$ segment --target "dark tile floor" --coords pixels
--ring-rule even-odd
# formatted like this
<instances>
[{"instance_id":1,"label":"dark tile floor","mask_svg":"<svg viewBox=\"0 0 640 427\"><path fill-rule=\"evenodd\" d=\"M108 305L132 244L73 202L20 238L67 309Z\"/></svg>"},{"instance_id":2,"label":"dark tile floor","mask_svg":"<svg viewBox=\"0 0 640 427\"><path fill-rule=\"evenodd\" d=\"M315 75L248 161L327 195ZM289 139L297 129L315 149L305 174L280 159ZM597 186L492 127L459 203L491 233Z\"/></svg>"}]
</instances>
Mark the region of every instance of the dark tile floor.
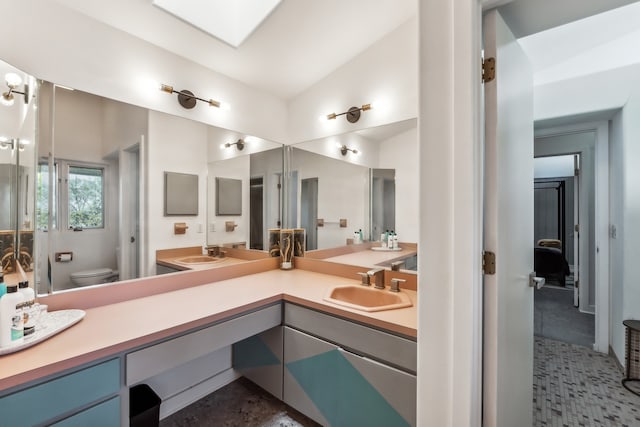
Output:
<instances>
[{"instance_id":1,"label":"dark tile floor","mask_svg":"<svg viewBox=\"0 0 640 427\"><path fill-rule=\"evenodd\" d=\"M248 380L241 378L160 421L160 427L184 427L189 426L218 427L252 426L269 427L314 427L320 425L288 406Z\"/></svg>"},{"instance_id":2,"label":"dark tile floor","mask_svg":"<svg viewBox=\"0 0 640 427\"><path fill-rule=\"evenodd\" d=\"M640 398L624 388L621 384L621 380L624 376L613 357L581 346L535 336L534 352L533 405L533 427L601 427L640 427Z\"/></svg>"}]
</instances>

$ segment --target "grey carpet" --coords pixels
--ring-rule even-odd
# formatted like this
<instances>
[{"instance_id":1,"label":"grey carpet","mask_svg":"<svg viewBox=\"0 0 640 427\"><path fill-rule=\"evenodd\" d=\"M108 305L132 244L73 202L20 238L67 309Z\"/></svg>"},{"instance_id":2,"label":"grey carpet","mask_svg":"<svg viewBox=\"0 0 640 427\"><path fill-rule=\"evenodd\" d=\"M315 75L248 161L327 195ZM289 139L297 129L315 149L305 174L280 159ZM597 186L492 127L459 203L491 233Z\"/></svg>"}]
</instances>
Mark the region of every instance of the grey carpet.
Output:
<instances>
[{"instance_id":1,"label":"grey carpet","mask_svg":"<svg viewBox=\"0 0 640 427\"><path fill-rule=\"evenodd\" d=\"M581 312L573 306L573 289L568 289L551 288L546 286L534 292L534 335L554 339L591 348L595 340L595 326L594 315Z\"/></svg>"}]
</instances>

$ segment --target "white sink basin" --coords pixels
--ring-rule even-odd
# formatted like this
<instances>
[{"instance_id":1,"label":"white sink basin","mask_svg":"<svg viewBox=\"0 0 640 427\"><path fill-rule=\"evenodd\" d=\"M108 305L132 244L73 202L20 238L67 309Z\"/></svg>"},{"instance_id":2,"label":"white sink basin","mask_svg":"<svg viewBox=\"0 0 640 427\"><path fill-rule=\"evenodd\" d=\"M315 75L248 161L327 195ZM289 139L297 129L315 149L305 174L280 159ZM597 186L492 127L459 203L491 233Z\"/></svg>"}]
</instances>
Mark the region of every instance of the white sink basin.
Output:
<instances>
[{"instance_id":1,"label":"white sink basin","mask_svg":"<svg viewBox=\"0 0 640 427\"><path fill-rule=\"evenodd\" d=\"M328 290L324 300L332 303L355 309L368 312L382 311L409 307L413 305L411 300L407 294L401 291L397 293L391 292L386 289L376 289L372 287L359 286L355 285L347 285L343 286L337 286Z\"/></svg>"}]
</instances>

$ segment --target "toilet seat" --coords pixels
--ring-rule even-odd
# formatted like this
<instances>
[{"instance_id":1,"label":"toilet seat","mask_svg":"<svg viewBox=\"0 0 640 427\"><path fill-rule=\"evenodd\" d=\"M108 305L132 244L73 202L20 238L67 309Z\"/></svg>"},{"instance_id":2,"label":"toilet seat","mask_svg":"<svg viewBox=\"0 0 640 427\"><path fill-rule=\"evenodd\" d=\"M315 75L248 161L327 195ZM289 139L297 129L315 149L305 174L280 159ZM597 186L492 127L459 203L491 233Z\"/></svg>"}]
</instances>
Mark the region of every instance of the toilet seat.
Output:
<instances>
[{"instance_id":1,"label":"toilet seat","mask_svg":"<svg viewBox=\"0 0 640 427\"><path fill-rule=\"evenodd\" d=\"M73 278L79 278L77 279L84 278L96 277L107 276L113 274L112 269L106 268L99 268L95 269L82 271L72 273L71 276Z\"/></svg>"}]
</instances>

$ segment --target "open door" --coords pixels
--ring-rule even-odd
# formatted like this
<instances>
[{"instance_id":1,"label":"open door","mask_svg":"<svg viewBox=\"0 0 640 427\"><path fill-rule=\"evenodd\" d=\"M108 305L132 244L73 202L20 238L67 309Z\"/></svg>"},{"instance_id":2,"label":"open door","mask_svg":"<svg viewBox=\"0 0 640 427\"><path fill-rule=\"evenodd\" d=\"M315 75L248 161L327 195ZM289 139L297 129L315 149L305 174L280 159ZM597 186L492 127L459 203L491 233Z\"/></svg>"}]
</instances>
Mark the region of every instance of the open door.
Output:
<instances>
[{"instance_id":1,"label":"open door","mask_svg":"<svg viewBox=\"0 0 640 427\"><path fill-rule=\"evenodd\" d=\"M493 9L484 16L484 58L495 58L495 79L485 83L485 186L484 240L485 250L496 254L495 274L484 274L483 407L483 425L505 427L532 425L533 326L533 289L530 285L529 275L533 270L534 252L533 181L533 80L531 67L526 56L498 12Z\"/></svg>"}]
</instances>

